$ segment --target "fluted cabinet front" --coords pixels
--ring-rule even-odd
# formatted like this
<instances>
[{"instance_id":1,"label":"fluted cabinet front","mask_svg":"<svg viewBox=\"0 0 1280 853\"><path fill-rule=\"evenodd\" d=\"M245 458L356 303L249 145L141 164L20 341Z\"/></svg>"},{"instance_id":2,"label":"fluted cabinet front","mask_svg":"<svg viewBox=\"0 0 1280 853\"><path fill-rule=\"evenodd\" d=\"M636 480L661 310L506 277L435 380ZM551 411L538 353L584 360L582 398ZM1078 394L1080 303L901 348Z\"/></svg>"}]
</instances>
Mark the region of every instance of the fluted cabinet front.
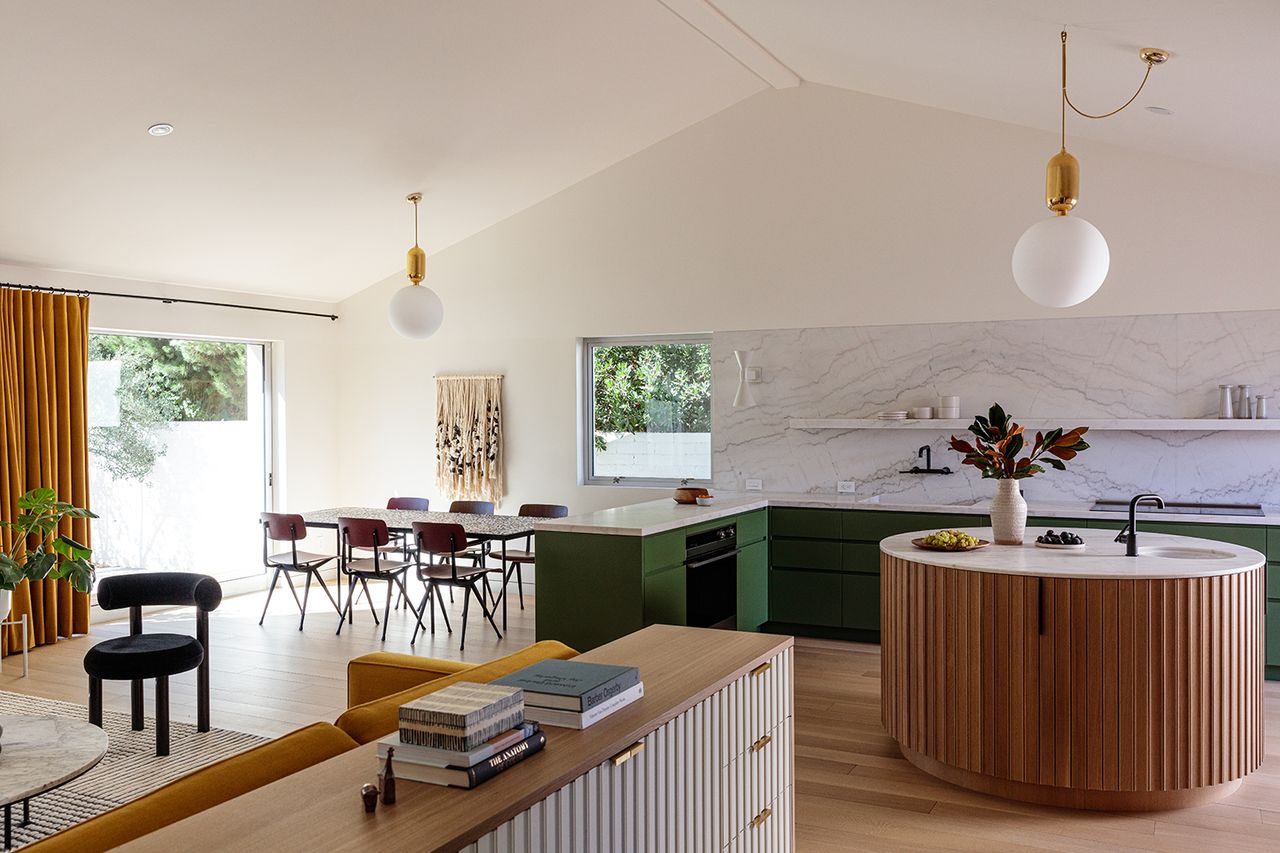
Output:
<instances>
[{"instance_id":1,"label":"fluted cabinet front","mask_svg":"<svg viewBox=\"0 0 1280 853\"><path fill-rule=\"evenodd\" d=\"M912 763L957 784L1037 802L1098 808L1141 809L1187 805L1227 794L1263 759L1262 673L1263 569L1213 577L1157 580L1045 578L943 568L882 554L882 720Z\"/></svg>"}]
</instances>

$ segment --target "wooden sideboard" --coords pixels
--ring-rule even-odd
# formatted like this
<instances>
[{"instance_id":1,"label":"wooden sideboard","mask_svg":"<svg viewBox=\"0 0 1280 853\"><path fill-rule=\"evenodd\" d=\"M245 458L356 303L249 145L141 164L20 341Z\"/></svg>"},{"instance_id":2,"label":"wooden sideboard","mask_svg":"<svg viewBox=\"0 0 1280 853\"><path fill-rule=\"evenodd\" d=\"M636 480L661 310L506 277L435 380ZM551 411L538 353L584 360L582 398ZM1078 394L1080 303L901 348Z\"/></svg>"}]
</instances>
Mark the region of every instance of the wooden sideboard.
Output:
<instances>
[{"instance_id":1,"label":"wooden sideboard","mask_svg":"<svg viewBox=\"0 0 1280 853\"><path fill-rule=\"evenodd\" d=\"M654 625L583 654L581 660L639 666L646 696L584 731L547 727L548 743L543 751L471 791L401 781L396 804L365 815L358 792L362 783L376 781L376 745L368 744L167 827L119 849L130 851L268 850L275 849L470 851L633 851L696 850L789 851L794 849L793 641L790 637Z\"/></svg>"}]
</instances>

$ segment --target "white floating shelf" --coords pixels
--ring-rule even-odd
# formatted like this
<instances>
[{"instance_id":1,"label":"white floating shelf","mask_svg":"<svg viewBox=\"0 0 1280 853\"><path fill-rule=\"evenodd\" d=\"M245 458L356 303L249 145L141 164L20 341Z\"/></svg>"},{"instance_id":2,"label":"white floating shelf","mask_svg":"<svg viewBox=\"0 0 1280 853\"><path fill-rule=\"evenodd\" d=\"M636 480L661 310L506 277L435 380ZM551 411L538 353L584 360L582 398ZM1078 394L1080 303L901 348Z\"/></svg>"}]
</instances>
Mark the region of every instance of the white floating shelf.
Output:
<instances>
[{"instance_id":1,"label":"white floating shelf","mask_svg":"<svg viewBox=\"0 0 1280 853\"><path fill-rule=\"evenodd\" d=\"M1106 419L1061 417L1052 419L1038 418L1015 419L1027 430L1044 430L1059 427L1069 429L1079 426L1086 426L1093 430L1136 431L1141 432L1178 431L1214 432L1221 431L1280 431L1280 418L1258 420L1248 419ZM973 418L955 419L915 419L893 420L874 418L790 418L788 428L802 430L853 430L908 429L964 432L972 422Z\"/></svg>"}]
</instances>

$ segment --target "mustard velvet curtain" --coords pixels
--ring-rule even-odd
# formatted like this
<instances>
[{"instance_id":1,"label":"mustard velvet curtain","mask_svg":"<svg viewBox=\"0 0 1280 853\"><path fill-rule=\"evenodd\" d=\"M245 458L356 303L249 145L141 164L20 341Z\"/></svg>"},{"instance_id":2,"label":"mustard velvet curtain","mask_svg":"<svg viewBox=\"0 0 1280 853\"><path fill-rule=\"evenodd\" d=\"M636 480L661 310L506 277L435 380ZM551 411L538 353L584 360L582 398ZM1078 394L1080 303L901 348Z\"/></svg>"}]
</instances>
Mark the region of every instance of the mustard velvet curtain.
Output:
<instances>
[{"instance_id":1,"label":"mustard velvet curtain","mask_svg":"<svg viewBox=\"0 0 1280 853\"><path fill-rule=\"evenodd\" d=\"M0 450L0 519L13 520L19 496L34 487L54 487L60 499L81 507L89 507L86 380L88 361L88 298L0 287L0 425L4 438ZM89 631L89 595L75 592L67 582L47 580L23 584L13 593L11 618L29 615L29 645L53 644L60 638ZM91 545L88 519L66 521L62 532L81 542ZM3 630L3 653L21 649L21 626L11 626ZM9 530L0 531L0 543L9 546Z\"/></svg>"}]
</instances>

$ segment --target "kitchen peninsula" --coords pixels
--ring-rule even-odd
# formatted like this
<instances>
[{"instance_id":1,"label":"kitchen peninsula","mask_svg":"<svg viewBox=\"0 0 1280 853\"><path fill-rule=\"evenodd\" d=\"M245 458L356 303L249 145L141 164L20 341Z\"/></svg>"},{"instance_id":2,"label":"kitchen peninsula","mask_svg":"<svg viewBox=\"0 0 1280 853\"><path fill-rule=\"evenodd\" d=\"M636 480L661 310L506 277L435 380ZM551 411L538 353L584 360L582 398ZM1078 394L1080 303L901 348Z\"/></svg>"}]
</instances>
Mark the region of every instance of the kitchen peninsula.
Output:
<instances>
[{"instance_id":1,"label":"kitchen peninsula","mask_svg":"<svg viewBox=\"0 0 1280 853\"><path fill-rule=\"evenodd\" d=\"M1177 808L1214 801L1234 791L1263 759L1262 638L1265 556L1252 549L1220 542L1140 532L1138 556L1126 557L1124 546L1099 536L1082 551L1046 550L1032 545L1038 530L1030 530L1023 546L993 546L967 552L928 552L912 545L913 533L890 537L881 544L882 721L911 763L948 782L995 795L1049 805L1132 811ZM969 529L972 535L991 540L990 529Z\"/></svg>"}]
</instances>

